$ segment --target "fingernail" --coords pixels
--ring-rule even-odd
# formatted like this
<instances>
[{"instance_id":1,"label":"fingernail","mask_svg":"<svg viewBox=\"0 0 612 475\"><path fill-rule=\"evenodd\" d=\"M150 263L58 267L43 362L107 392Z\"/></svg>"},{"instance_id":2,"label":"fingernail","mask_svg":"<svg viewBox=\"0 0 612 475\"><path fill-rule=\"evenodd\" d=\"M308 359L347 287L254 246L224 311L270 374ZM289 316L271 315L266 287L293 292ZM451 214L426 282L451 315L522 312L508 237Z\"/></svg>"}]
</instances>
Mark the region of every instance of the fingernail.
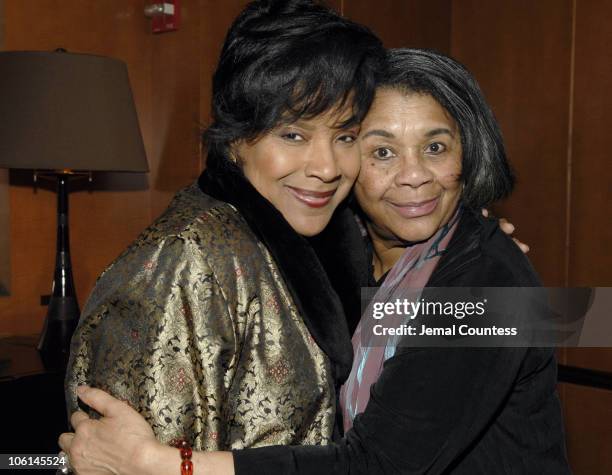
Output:
<instances>
[{"instance_id":1,"label":"fingernail","mask_svg":"<svg viewBox=\"0 0 612 475\"><path fill-rule=\"evenodd\" d=\"M82 395L86 394L89 389L89 387L85 385L81 386L78 386L77 389L77 393L78 395Z\"/></svg>"}]
</instances>

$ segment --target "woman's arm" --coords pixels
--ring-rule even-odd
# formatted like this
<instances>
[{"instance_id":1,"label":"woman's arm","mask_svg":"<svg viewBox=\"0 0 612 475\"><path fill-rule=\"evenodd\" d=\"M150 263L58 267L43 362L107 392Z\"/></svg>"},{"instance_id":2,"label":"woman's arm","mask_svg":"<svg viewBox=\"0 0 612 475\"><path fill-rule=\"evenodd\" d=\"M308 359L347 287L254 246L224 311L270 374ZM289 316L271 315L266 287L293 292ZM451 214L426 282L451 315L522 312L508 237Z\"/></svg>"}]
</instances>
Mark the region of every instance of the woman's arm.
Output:
<instances>
[{"instance_id":1,"label":"woman's arm","mask_svg":"<svg viewBox=\"0 0 612 475\"><path fill-rule=\"evenodd\" d=\"M341 442L327 446L281 446L239 450L232 452L201 452L193 454L194 474L207 475L311 474L315 475L338 474L442 473L477 437L491 421L510 391L526 349L507 349L449 349L399 350L397 355L388 360L378 381L373 387L370 401L365 411L355 419L354 426ZM145 420L126 404L97 389L87 389L78 393L81 400L105 416L99 420L91 420L83 413L75 413L72 419L76 435L64 434L60 437L60 445L68 454L78 474L85 475L93 474L102 467L113 474L150 475L180 473L179 450L159 444Z\"/></svg>"},{"instance_id":2,"label":"woman's arm","mask_svg":"<svg viewBox=\"0 0 612 475\"><path fill-rule=\"evenodd\" d=\"M339 443L324 447L303 446L258 448L234 452L235 473L239 475L280 474L310 474L314 475L335 474L442 474L482 433L491 422L511 391L526 349L465 349L399 349L397 355L388 360L378 381L372 388L371 396L366 410L355 419L353 427Z\"/></svg>"},{"instance_id":3,"label":"woman's arm","mask_svg":"<svg viewBox=\"0 0 612 475\"><path fill-rule=\"evenodd\" d=\"M181 458L178 449L163 445L157 441L151 428L141 415L124 402L117 399L102 390L82 386L77 389L79 398L90 407L104 416L99 419L91 419L85 412L77 411L72 416L70 420L76 432L62 434L59 439L59 445L68 455L72 468L80 475L98 475L107 473L117 475L163 475L180 474ZM194 475L234 475L234 470L231 452L194 452L192 458L194 469Z\"/></svg>"}]
</instances>

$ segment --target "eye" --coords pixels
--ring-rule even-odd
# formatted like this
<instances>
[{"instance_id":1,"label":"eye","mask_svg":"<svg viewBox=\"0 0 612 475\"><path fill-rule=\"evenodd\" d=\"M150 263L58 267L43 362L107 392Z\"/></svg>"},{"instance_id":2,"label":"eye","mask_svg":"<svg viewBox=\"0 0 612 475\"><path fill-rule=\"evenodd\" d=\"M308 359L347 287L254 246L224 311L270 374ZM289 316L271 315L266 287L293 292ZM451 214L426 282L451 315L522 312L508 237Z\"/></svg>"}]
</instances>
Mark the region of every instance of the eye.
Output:
<instances>
[{"instance_id":1,"label":"eye","mask_svg":"<svg viewBox=\"0 0 612 475\"><path fill-rule=\"evenodd\" d=\"M291 142L301 142L305 141L305 138L300 134L296 132L285 132L280 134L280 137L285 140Z\"/></svg>"},{"instance_id":2,"label":"eye","mask_svg":"<svg viewBox=\"0 0 612 475\"><path fill-rule=\"evenodd\" d=\"M379 147L374 150L373 153L374 158L376 158L380 160L385 160L393 157L394 153L390 148L386 147Z\"/></svg>"},{"instance_id":3,"label":"eye","mask_svg":"<svg viewBox=\"0 0 612 475\"><path fill-rule=\"evenodd\" d=\"M355 134L344 134L340 136L339 136L337 140L343 143L347 144L351 144L355 143L357 139L357 135Z\"/></svg>"},{"instance_id":4,"label":"eye","mask_svg":"<svg viewBox=\"0 0 612 475\"><path fill-rule=\"evenodd\" d=\"M430 144L425 148L425 153L429 153L435 155L440 154L446 151L446 145L440 142L434 142Z\"/></svg>"}]
</instances>

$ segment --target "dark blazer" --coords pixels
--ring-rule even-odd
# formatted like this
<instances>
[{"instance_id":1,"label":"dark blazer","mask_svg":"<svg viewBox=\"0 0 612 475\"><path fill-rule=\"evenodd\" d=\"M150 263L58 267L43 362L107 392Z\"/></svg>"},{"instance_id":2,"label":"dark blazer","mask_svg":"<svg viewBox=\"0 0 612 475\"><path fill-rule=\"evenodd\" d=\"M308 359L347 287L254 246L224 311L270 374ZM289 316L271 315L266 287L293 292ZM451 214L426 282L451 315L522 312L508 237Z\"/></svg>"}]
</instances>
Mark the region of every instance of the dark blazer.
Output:
<instances>
[{"instance_id":1,"label":"dark blazer","mask_svg":"<svg viewBox=\"0 0 612 475\"><path fill-rule=\"evenodd\" d=\"M365 411L355 419L353 428L339 441L329 446L268 447L233 452L236 474L442 474L548 474L561 475L571 473L567 462L560 404L556 390L556 363L553 350L538 348L451 348L421 349L399 348L395 356L386 361L381 376L372 387L371 398ZM527 258L498 227L496 221L488 220L471 210L464 210L457 230L427 286L539 286L539 281Z\"/></svg>"}]
</instances>

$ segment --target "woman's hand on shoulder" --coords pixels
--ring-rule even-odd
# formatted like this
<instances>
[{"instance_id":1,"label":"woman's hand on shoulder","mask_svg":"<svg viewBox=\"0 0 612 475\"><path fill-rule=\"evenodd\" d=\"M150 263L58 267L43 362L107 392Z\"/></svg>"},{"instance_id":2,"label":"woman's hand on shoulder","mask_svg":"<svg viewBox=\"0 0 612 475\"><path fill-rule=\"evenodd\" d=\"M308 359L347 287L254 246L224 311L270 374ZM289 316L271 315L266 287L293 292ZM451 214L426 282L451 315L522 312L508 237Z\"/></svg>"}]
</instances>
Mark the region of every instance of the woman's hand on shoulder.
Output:
<instances>
[{"instance_id":1,"label":"woman's hand on shoulder","mask_svg":"<svg viewBox=\"0 0 612 475\"><path fill-rule=\"evenodd\" d=\"M500 229L505 233L512 238L515 243L521 250L525 254L529 252L530 248L527 244L512 236L515 230L515 226L505 218L500 218L498 221ZM485 208L483 208L482 211L483 216L488 217L490 212Z\"/></svg>"}]
</instances>

